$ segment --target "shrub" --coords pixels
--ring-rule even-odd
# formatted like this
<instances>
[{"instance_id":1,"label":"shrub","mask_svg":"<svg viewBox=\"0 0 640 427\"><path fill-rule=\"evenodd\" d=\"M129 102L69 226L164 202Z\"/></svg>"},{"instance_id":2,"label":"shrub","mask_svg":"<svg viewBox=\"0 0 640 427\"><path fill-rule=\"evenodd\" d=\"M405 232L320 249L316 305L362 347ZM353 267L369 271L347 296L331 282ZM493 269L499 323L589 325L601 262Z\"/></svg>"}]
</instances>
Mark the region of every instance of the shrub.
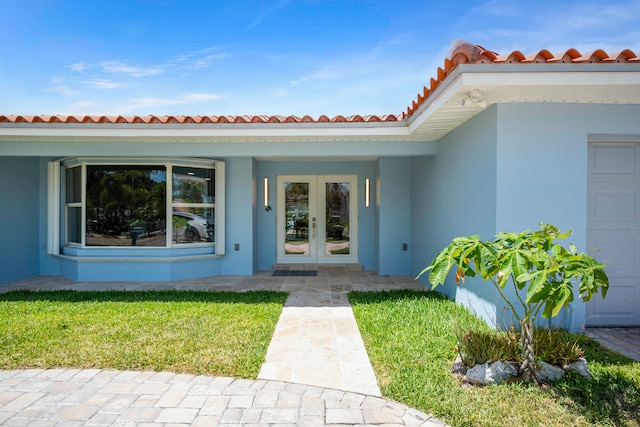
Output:
<instances>
[{"instance_id":1,"label":"shrub","mask_svg":"<svg viewBox=\"0 0 640 427\"><path fill-rule=\"evenodd\" d=\"M464 364L469 367L487 362L492 362L498 360L522 363L522 352L518 332L512 327L509 331L490 331L476 332L470 331L465 334L457 333L458 341L457 350ZM534 328L535 353L538 359L556 366L563 366L584 356L584 352L580 346L583 337L560 329L540 328Z\"/></svg>"}]
</instances>

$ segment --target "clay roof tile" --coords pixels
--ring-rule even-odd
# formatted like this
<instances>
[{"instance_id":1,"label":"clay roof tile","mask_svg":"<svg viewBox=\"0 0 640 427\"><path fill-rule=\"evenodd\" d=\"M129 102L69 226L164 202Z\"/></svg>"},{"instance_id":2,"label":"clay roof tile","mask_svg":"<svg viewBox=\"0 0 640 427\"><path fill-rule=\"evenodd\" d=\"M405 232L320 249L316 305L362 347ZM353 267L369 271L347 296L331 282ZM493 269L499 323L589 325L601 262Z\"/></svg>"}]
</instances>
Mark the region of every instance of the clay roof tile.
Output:
<instances>
[{"instance_id":1,"label":"clay roof tile","mask_svg":"<svg viewBox=\"0 0 640 427\"><path fill-rule=\"evenodd\" d=\"M524 61L522 62L535 63L544 63L553 59L555 57L554 56L550 51L546 50L540 50L540 51L527 55L526 56Z\"/></svg>"},{"instance_id":2,"label":"clay roof tile","mask_svg":"<svg viewBox=\"0 0 640 427\"><path fill-rule=\"evenodd\" d=\"M519 51L516 50L506 55L502 55L498 56L495 62L508 63L518 63L526 61L526 56Z\"/></svg>"},{"instance_id":3,"label":"clay roof tile","mask_svg":"<svg viewBox=\"0 0 640 427\"><path fill-rule=\"evenodd\" d=\"M608 59L603 62L634 62L639 60L638 56L630 49L626 49L619 52L615 52L610 54Z\"/></svg>"}]
</instances>

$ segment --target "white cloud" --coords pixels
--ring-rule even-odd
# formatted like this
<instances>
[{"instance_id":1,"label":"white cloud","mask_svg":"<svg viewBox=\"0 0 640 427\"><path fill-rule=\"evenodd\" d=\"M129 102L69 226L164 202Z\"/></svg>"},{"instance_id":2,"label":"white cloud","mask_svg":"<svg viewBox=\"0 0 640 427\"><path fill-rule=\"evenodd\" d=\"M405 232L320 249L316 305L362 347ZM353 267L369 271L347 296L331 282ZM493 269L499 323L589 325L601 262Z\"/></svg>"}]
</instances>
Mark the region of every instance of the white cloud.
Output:
<instances>
[{"instance_id":1,"label":"white cloud","mask_svg":"<svg viewBox=\"0 0 640 427\"><path fill-rule=\"evenodd\" d=\"M72 64L66 67L70 69L73 71L80 72L80 74L92 66L89 65L81 62L79 63Z\"/></svg>"},{"instance_id":2,"label":"white cloud","mask_svg":"<svg viewBox=\"0 0 640 427\"><path fill-rule=\"evenodd\" d=\"M48 89L45 90L49 92L50 92L66 97L70 97L75 96L79 94L79 91L67 85L58 84L53 86Z\"/></svg>"},{"instance_id":3,"label":"white cloud","mask_svg":"<svg viewBox=\"0 0 640 427\"><path fill-rule=\"evenodd\" d=\"M223 97L219 94L199 93L190 93L183 96L182 99L186 102L198 102L215 101L219 100Z\"/></svg>"},{"instance_id":4,"label":"white cloud","mask_svg":"<svg viewBox=\"0 0 640 427\"><path fill-rule=\"evenodd\" d=\"M266 20L267 20L273 15L280 10L288 6L291 2L291 0L271 0L273 1L260 2L261 6L258 10L256 14L250 23L246 28L246 30L250 30L259 26Z\"/></svg>"},{"instance_id":5,"label":"white cloud","mask_svg":"<svg viewBox=\"0 0 640 427\"><path fill-rule=\"evenodd\" d=\"M168 68L174 65L179 68L183 68L193 70L199 70L208 67L213 63L229 56L222 48L215 46L197 51L179 55L168 61Z\"/></svg>"},{"instance_id":6,"label":"white cloud","mask_svg":"<svg viewBox=\"0 0 640 427\"><path fill-rule=\"evenodd\" d=\"M88 79L80 81L81 84L92 86L101 89L115 89L124 86L120 83L105 79L99 78L94 78L92 79Z\"/></svg>"},{"instance_id":7,"label":"white cloud","mask_svg":"<svg viewBox=\"0 0 640 427\"><path fill-rule=\"evenodd\" d=\"M98 103L91 101L84 101L80 102L76 102L69 105L69 112L64 114L74 114L83 115L90 114L90 112L99 107Z\"/></svg>"},{"instance_id":8,"label":"white cloud","mask_svg":"<svg viewBox=\"0 0 640 427\"><path fill-rule=\"evenodd\" d=\"M306 75L300 77L290 82L291 86L295 86L313 81L322 81L337 80L343 77L343 73L339 72L337 69L333 69L329 66L325 66L324 68L314 71Z\"/></svg>"},{"instance_id":9,"label":"white cloud","mask_svg":"<svg viewBox=\"0 0 640 427\"><path fill-rule=\"evenodd\" d=\"M103 73L127 75L133 77L146 77L161 74L166 70L163 67L157 66L142 67L129 65L123 62L117 61L106 61L99 64Z\"/></svg>"},{"instance_id":10,"label":"white cloud","mask_svg":"<svg viewBox=\"0 0 640 427\"><path fill-rule=\"evenodd\" d=\"M198 102L205 102L221 100L222 96L217 94L199 93L190 93L175 97L139 97L130 99L130 109L149 108L151 107L156 108L160 106L166 106L181 105Z\"/></svg>"}]
</instances>

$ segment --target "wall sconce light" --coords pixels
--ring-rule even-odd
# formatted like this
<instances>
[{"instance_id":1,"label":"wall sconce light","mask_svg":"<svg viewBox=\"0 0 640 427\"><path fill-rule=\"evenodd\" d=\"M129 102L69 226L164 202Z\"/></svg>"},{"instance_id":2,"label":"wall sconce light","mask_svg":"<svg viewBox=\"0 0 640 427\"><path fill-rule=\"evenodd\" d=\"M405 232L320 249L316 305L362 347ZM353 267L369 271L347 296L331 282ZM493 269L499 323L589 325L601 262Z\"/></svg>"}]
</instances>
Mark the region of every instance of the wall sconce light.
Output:
<instances>
[{"instance_id":1,"label":"wall sconce light","mask_svg":"<svg viewBox=\"0 0 640 427\"><path fill-rule=\"evenodd\" d=\"M271 206L269 204L269 189L268 178L264 177L263 191L264 201L264 206L266 211L270 211L271 210Z\"/></svg>"},{"instance_id":2,"label":"wall sconce light","mask_svg":"<svg viewBox=\"0 0 640 427\"><path fill-rule=\"evenodd\" d=\"M367 207L367 209L370 205L370 178L367 177L365 180L365 207Z\"/></svg>"}]
</instances>

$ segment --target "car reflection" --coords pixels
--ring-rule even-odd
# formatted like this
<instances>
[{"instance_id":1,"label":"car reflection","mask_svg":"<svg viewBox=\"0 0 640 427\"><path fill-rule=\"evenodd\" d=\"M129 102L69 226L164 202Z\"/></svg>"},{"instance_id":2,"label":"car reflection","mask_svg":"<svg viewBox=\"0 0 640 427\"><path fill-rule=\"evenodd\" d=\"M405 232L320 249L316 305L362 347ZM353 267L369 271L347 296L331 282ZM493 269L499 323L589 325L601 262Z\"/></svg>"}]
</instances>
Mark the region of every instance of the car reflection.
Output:
<instances>
[{"instance_id":1,"label":"car reflection","mask_svg":"<svg viewBox=\"0 0 640 427\"><path fill-rule=\"evenodd\" d=\"M175 211L173 212L174 222L174 235L177 242L187 242L212 241L212 225L209 225L205 217L187 212Z\"/></svg>"}]
</instances>

